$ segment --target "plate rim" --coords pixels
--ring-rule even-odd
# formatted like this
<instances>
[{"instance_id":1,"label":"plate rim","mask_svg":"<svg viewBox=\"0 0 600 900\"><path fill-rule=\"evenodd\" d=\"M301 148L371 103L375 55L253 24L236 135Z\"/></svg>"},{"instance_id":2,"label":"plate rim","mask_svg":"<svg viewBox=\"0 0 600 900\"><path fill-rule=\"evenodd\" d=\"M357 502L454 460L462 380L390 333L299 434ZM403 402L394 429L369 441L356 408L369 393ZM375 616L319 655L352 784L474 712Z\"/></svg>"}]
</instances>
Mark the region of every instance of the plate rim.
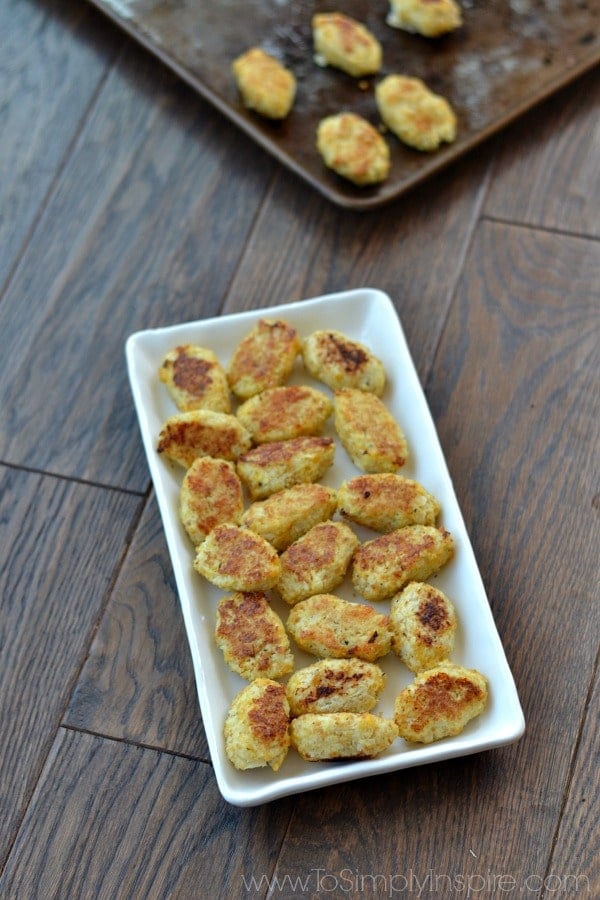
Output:
<instances>
[{"instance_id":1,"label":"plate rim","mask_svg":"<svg viewBox=\"0 0 600 900\"><path fill-rule=\"evenodd\" d=\"M500 747L518 740L525 732L525 720L513 675L495 621L436 428L406 340L400 317L389 295L378 288L363 287L338 291L286 303L135 331L126 338L125 352L129 381L151 478L162 521L192 662L199 706L216 781L223 798L233 806L250 807L297 793L473 754ZM425 746L426 759L421 745L412 745L392 756L382 756L366 761L329 763L319 769L319 764L308 763L309 773L284 777L273 772L273 780L264 785L253 785L250 777L247 787L237 788L223 763L223 741L212 712L205 672L196 638L196 632L187 594L188 583L175 543L165 497L161 488L162 476L160 466L165 464L156 452L144 405L142 393L135 371L147 342L197 329L224 328L235 321L240 331L249 323L263 317L283 316L304 309L308 315L311 308L348 302L382 308L394 319L403 345L404 365L409 368L419 387L421 408L425 411L437 443L438 454L443 466L442 476L451 495L466 543L461 543L488 609L483 609L505 680L503 687L511 699L510 715L504 718L493 733L464 734Z\"/></svg>"}]
</instances>

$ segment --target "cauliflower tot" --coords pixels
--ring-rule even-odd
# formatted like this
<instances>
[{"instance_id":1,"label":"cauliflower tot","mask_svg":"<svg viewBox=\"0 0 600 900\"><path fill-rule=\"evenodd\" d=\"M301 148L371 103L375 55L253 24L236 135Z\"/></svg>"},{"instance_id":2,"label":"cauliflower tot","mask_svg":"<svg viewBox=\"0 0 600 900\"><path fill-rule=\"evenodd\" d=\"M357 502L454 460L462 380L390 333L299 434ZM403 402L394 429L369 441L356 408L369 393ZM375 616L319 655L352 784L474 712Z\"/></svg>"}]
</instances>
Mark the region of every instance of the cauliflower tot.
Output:
<instances>
[{"instance_id":1,"label":"cauliflower tot","mask_svg":"<svg viewBox=\"0 0 600 900\"><path fill-rule=\"evenodd\" d=\"M451 143L455 140L457 129L457 118L449 102L443 97L432 92L420 79L399 75L390 75L377 84L375 91L376 104L384 124L405 144L420 151L429 152L437 150L443 142Z\"/></svg>"},{"instance_id":2,"label":"cauliflower tot","mask_svg":"<svg viewBox=\"0 0 600 900\"><path fill-rule=\"evenodd\" d=\"M278 555L274 548L263 538L249 530L232 525L224 524L213 529L198 548L193 564L194 569L211 583L224 590L243 591L263 591L272 588L279 580L281 569Z\"/></svg>"},{"instance_id":3,"label":"cauliflower tot","mask_svg":"<svg viewBox=\"0 0 600 900\"><path fill-rule=\"evenodd\" d=\"M449 663L445 663L420 673L395 699L394 717L400 736L408 741L426 744L448 737L456 736L463 730L470 720L482 713L487 705L488 695L487 680L480 672Z\"/></svg>"},{"instance_id":4,"label":"cauliflower tot","mask_svg":"<svg viewBox=\"0 0 600 900\"><path fill-rule=\"evenodd\" d=\"M310 374L333 390L352 388L369 391L381 397L385 386L386 378L383 363L368 347L336 330L319 330L312 333L302 342L302 354L305 365Z\"/></svg>"},{"instance_id":5,"label":"cauliflower tot","mask_svg":"<svg viewBox=\"0 0 600 900\"><path fill-rule=\"evenodd\" d=\"M158 373L160 381L164 384L179 410L186 411L203 408L228 414L231 410L230 394L225 373L216 356L210 349L190 344L184 344L176 347L167 353L164 358Z\"/></svg>"},{"instance_id":6,"label":"cauliflower tot","mask_svg":"<svg viewBox=\"0 0 600 900\"><path fill-rule=\"evenodd\" d=\"M317 128L316 145L325 165L342 177L360 187L375 185L384 181L389 175L391 164L389 147L383 137L372 124L356 113L348 112L342 112L326 117L320 121Z\"/></svg>"},{"instance_id":7,"label":"cauliflower tot","mask_svg":"<svg viewBox=\"0 0 600 900\"><path fill-rule=\"evenodd\" d=\"M449 532L432 526L413 525L404 527L364 543L356 550L353 559L351 576L354 589L369 602L387 600L411 581L425 581L449 561L454 551L454 542Z\"/></svg>"},{"instance_id":8,"label":"cauliflower tot","mask_svg":"<svg viewBox=\"0 0 600 900\"><path fill-rule=\"evenodd\" d=\"M237 770L246 770L269 765L274 771L278 771L286 758L290 745L289 722L289 706L283 685L273 680L265 678L258 678L245 687L234 699L229 709L224 725L225 750L229 759Z\"/></svg>"},{"instance_id":9,"label":"cauliflower tot","mask_svg":"<svg viewBox=\"0 0 600 900\"><path fill-rule=\"evenodd\" d=\"M418 34L431 38L435 38L459 28L462 24L462 11L456 0L390 0L390 7L386 21L392 27Z\"/></svg>"},{"instance_id":10,"label":"cauliflower tot","mask_svg":"<svg viewBox=\"0 0 600 900\"><path fill-rule=\"evenodd\" d=\"M380 43L370 30L353 18L340 12L315 14L312 19L313 40L315 53L315 61L319 65L329 65L339 69L354 77L361 77L374 74L380 70L382 62L382 48Z\"/></svg>"},{"instance_id":11,"label":"cauliflower tot","mask_svg":"<svg viewBox=\"0 0 600 900\"><path fill-rule=\"evenodd\" d=\"M393 634L392 647L394 651L411 671L419 673L449 659L453 651L457 626L457 616L453 603L442 591L424 582L412 582L391 599L390 616Z\"/></svg>"},{"instance_id":12,"label":"cauliflower tot","mask_svg":"<svg viewBox=\"0 0 600 900\"><path fill-rule=\"evenodd\" d=\"M232 71L243 102L246 107L269 119L278 120L284 119L289 113L293 105L296 93L296 79L292 71L287 68L278 60L258 47L253 47L235 59L232 65Z\"/></svg>"}]
</instances>

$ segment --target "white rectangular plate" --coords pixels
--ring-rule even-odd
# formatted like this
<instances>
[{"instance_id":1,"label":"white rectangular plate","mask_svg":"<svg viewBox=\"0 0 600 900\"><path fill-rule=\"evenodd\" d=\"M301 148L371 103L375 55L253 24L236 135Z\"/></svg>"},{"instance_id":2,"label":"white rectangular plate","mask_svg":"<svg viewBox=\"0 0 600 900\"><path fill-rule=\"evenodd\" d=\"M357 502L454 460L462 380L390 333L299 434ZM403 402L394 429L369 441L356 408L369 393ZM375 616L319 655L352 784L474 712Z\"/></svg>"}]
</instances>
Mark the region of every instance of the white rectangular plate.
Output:
<instances>
[{"instance_id":1,"label":"white rectangular plate","mask_svg":"<svg viewBox=\"0 0 600 900\"><path fill-rule=\"evenodd\" d=\"M224 798L236 806L251 806L294 793L490 749L515 741L524 732L524 719L515 686L496 627L434 425L391 298L379 290L359 289L269 308L131 334L126 345L128 371L146 454L165 530L193 662L201 711L217 782ZM238 772L226 757L222 732L228 706L246 682L227 668L213 638L216 604L223 594L192 570L194 550L179 520L178 503L183 470L156 454L157 438L165 420L177 411L156 373L166 353L179 344L193 343L211 348L225 367L238 343L261 317L285 318L303 337L320 328L334 328L369 346L383 362L389 379L382 399L402 426L409 445L410 458L402 473L421 482L441 503L440 525L452 533L456 546L455 556L432 581L454 601L459 619L459 631L452 661L482 671L489 680L490 697L487 709L458 736L420 747L398 739L387 752L372 760L325 763L306 763L292 749L277 774L268 767ZM386 674L386 687L375 712L392 718L395 697L413 678L393 653L379 661ZM358 473L338 441L335 462L323 482L334 487ZM306 375L299 360L290 382L312 384L328 393L328 389ZM335 593L349 600L360 601L348 579ZM289 608L275 595L272 604L285 622ZM297 668L315 660L301 652L296 652ZM357 528L361 541L377 535ZM376 604L379 611L389 610L389 603ZM332 424L326 433L336 436Z\"/></svg>"}]
</instances>

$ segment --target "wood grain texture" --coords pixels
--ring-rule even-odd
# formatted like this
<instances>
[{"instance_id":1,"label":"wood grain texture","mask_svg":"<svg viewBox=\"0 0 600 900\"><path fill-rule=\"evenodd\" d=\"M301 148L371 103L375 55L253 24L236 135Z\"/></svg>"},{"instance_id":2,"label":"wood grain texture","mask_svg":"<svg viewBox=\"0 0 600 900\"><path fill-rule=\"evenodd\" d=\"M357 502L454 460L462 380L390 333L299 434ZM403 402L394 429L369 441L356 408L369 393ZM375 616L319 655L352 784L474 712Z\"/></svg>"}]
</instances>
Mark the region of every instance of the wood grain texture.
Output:
<instances>
[{"instance_id":1,"label":"wood grain texture","mask_svg":"<svg viewBox=\"0 0 600 900\"><path fill-rule=\"evenodd\" d=\"M433 355L482 200L492 149L488 147L473 155L470 166L462 170L452 169L396 203L376 213L341 213L281 170L264 205L229 293L224 313L299 300L331 292L363 287L377 288L389 294L398 310L419 374L424 378Z\"/></svg>"},{"instance_id":2,"label":"wood grain texture","mask_svg":"<svg viewBox=\"0 0 600 900\"><path fill-rule=\"evenodd\" d=\"M158 508L153 498L146 508L100 624L65 716L65 724L126 740L190 755L206 761L209 757L197 697L191 658Z\"/></svg>"},{"instance_id":3,"label":"wood grain texture","mask_svg":"<svg viewBox=\"0 0 600 900\"><path fill-rule=\"evenodd\" d=\"M595 897L600 895L600 826L598 815L600 796L598 773L600 766L600 744L598 730L600 703L600 680L597 673L578 748L576 762L557 833L548 873L554 880L559 873L572 871L571 884L566 883L570 890ZM561 884L555 880L551 884Z\"/></svg>"},{"instance_id":4,"label":"wood grain texture","mask_svg":"<svg viewBox=\"0 0 600 900\"><path fill-rule=\"evenodd\" d=\"M0 5L0 32L2 36L2 164L0 168L0 291L4 288L32 228L76 137L95 94L123 39L109 40L111 30L100 16L89 7L55 0L43 4L28 0L7 0Z\"/></svg>"},{"instance_id":5,"label":"wood grain texture","mask_svg":"<svg viewBox=\"0 0 600 900\"><path fill-rule=\"evenodd\" d=\"M538 834L535 828L547 818L546 799L539 801L536 785L523 783L521 763L517 746L358 782L298 797L275 875L281 884L303 884L305 893L284 892L284 896L347 896L355 898L428 896L443 897L465 894L471 884L471 896L501 896L497 880L505 874L521 885L528 873L544 874L548 853L544 833ZM519 818L519 811L527 810L527 815Z\"/></svg>"},{"instance_id":6,"label":"wood grain texture","mask_svg":"<svg viewBox=\"0 0 600 900\"><path fill-rule=\"evenodd\" d=\"M118 565L139 505L137 498L0 467L0 494L3 513L0 522L0 595L2 599L2 616L0 620L0 646L3 655L0 670L0 810L0 866L4 860L62 716Z\"/></svg>"},{"instance_id":7,"label":"wood grain texture","mask_svg":"<svg viewBox=\"0 0 600 900\"><path fill-rule=\"evenodd\" d=\"M217 314L255 215L268 169L263 153L249 150L246 167L238 169L236 137L232 127L135 47L111 72L76 147L57 184L0 309L0 330L6 341L4 368L12 374L0 386L0 404L5 412L0 425L0 458L15 464L23 464L130 489L144 490L148 482L125 373L124 346L128 334L138 329ZM45 400L50 394L61 399L58 408L51 409Z\"/></svg>"},{"instance_id":8,"label":"wood grain texture","mask_svg":"<svg viewBox=\"0 0 600 900\"><path fill-rule=\"evenodd\" d=\"M468 526L501 626L507 608L495 594L510 595L523 609L523 621L505 636L522 647L525 637L535 641L535 633L562 609L564 618L570 608L595 614L591 601L596 585L597 559L591 538L598 533L597 486L591 463L599 436L600 308L597 291L600 275L600 250L596 242L485 223L479 230L461 281L429 385L430 401ZM543 603L544 618L534 617L523 601L534 602ZM485 360L481 355L481 341L485 338ZM584 644L571 649L582 654Z\"/></svg>"},{"instance_id":9,"label":"wood grain texture","mask_svg":"<svg viewBox=\"0 0 600 900\"><path fill-rule=\"evenodd\" d=\"M220 797L209 766L199 762L61 729L51 752L36 794L0 882L0 896L60 899L65 897L122 898L174 898L258 896L246 890L243 882L248 857L268 877L273 870L292 805L288 800L253 810L240 810L226 804Z\"/></svg>"},{"instance_id":10,"label":"wood grain texture","mask_svg":"<svg viewBox=\"0 0 600 900\"><path fill-rule=\"evenodd\" d=\"M593 675L600 621L597 603L598 573L598 534L597 485L591 461L600 436L598 373L600 369L600 320L597 287L600 282L600 249L596 242L486 224L478 233L436 361L430 392L440 434L503 642L516 679L529 728L518 753L525 784L538 785L538 804L552 813L538 825L550 842L560 811L578 730ZM486 334L486 357L483 363L479 343ZM530 847L524 843L519 855L531 855ZM538 743L541 735L552 734L552 739Z\"/></svg>"},{"instance_id":11,"label":"wood grain texture","mask_svg":"<svg viewBox=\"0 0 600 900\"><path fill-rule=\"evenodd\" d=\"M554 96L504 133L498 143L500 147L485 208L486 214L500 219L590 236L600 237L600 114L600 71L595 70Z\"/></svg>"}]
</instances>

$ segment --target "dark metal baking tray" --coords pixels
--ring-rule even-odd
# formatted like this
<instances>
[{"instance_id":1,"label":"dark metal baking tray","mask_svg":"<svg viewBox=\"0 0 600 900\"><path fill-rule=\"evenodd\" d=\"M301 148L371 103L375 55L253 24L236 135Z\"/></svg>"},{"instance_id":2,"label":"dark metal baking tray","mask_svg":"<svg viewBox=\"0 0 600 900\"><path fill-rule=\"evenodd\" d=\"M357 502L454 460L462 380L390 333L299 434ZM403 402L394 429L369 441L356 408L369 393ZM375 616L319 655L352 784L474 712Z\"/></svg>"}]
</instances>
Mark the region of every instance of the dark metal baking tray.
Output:
<instances>
[{"instance_id":1,"label":"dark metal baking tray","mask_svg":"<svg viewBox=\"0 0 600 900\"><path fill-rule=\"evenodd\" d=\"M91 0L99 8L185 80L271 154L336 204L353 209L370 209L396 198L444 167L600 61L599 13L597 0L514 0L494 3L462 0L464 27L435 41L393 29L385 22L389 7L387 0L346 0L342 4L280 0ZM393 168L387 181L374 188L357 188L325 169L315 147L315 128L323 116L349 108L379 126L373 92L376 79L356 80L336 70L314 64L310 21L314 12L340 10L363 22L381 41L385 57L380 77L395 72L417 76L450 101L458 116L458 140L431 154L405 148L393 135L388 135ZM298 81L297 99L288 118L279 124L265 120L242 107L229 67L234 58L252 45L261 45L294 71Z\"/></svg>"}]
</instances>

